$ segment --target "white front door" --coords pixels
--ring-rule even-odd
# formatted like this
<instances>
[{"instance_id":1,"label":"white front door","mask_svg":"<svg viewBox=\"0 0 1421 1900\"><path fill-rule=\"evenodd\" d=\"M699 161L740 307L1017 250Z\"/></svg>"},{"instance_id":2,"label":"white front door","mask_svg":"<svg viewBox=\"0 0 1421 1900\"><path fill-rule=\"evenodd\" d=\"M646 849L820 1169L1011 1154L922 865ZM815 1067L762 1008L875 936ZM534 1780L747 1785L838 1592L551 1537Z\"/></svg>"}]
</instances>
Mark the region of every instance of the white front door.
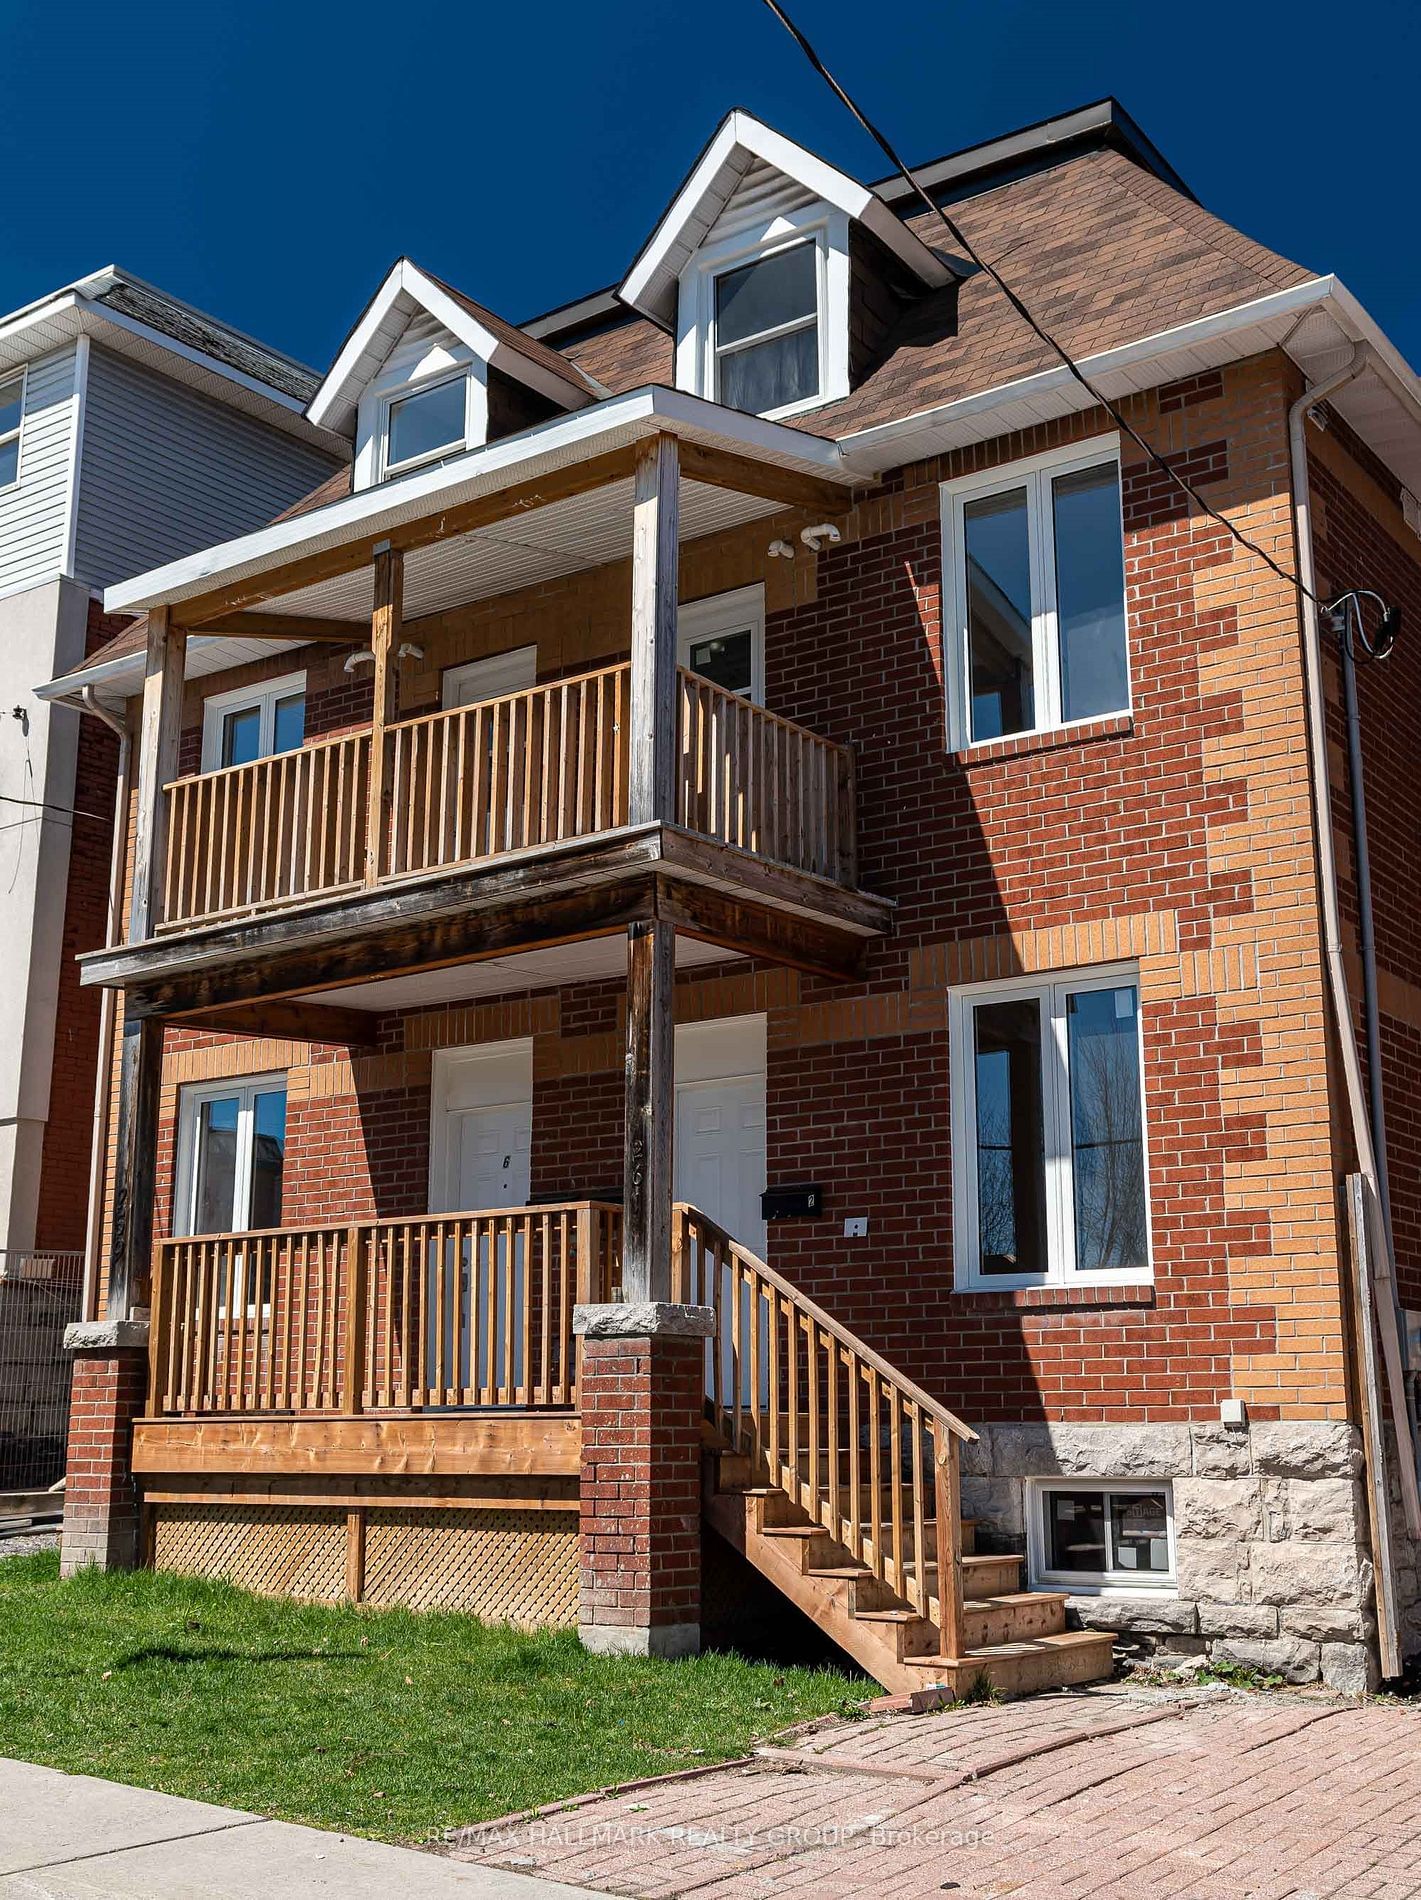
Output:
<instances>
[{"instance_id":1,"label":"white front door","mask_svg":"<svg viewBox=\"0 0 1421 1900\"><path fill-rule=\"evenodd\" d=\"M674 1197L699 1209L758 1257L764 1258L766 1235L760 1200L766 1185L766 1054L765 1017L759 1016L681 1026L675 1033L676 1114L674 1142Z\"/></svg>"},{"instance_id":2,"label":"white front door","mask_svg":"<svg viewBox=\"0 0 1421 1900\"><path fill-rule=\"evenodd\" d=\"M532 1113L532 1042L525 1040L435 1053L432 1086L430 1212L471 1213L527 1206L530 1192ZM524 1384L523 1320L527 1297L527 1263L523 1236L494 1233L492 1240L487 1232L431 1240L427 1269L427 1357L449 1369L445 1386L459 1391L516 1387ZM440 1342L437 1314L445 1313L445 1336ZM460 1338L454 1339L453 1316L460 1314Z\"/></svg>"}]
</instances>

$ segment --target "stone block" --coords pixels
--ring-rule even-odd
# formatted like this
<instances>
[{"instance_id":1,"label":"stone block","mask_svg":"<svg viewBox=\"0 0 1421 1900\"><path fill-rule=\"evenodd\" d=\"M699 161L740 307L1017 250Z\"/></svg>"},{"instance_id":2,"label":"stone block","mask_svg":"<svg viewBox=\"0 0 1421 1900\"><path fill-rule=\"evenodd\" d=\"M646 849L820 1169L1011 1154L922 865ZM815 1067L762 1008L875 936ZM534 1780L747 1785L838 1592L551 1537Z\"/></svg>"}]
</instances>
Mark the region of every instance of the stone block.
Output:
<instances>
[{"instance_id":1,"label":"stone block","mask_svg":"<svg viewBox=\"0 0 1421 1900\"><path fill-rule=\"evenodd\" d=\"M1291 1540L1283 1544L1255 1543L1248 1550L1248 1594L1254 1602L1269 1603L1296 1610L1303 1605L1360 1609L1364 1600L1367 1576L1355 1546L1350 1543L1309 1543Z\"/></svg>"},{"instance_id":2,"label":"stone block","mask_svg":"<svg viewBox=\"0 0 1421 1900\"><path fill-rule=\"evenodd\" d=\"M1222 1603L1206 1601L1197 1604L1198 1624L1201 1635L1213 1638L1244 1639L1274 1639L1280 1634L1279 1612L1275 1606L1246 1603Z\"/></svg>"},{"instance_id":3,"label":"stone block","mask_svg":"<svg viewBox=\"0 0 1421 1900\"><path fill-rule=\"evenodd\" d=\"M963 1515L978 1520L981 1528L1002 1536L1021 1538L1025 1534L1024 1488L1019 1480L986 1478L964 1473L961 1482Z\"/></svg>"},{"instance_id":4,"label":"stone block","mask_svg":"<svg viewBox=\"0 0 1421 1900\"><path fill-rule=\"evenodd\" d=\"M1193 1474L1201 1478L1223 1478L1249 1475L1253 1468L1252 1440L1247 1428L1229 1427L1219 1423L1194 1424L1190 1428Z\"/></svg>"},{"instance_id":5,"label":"stone block","mask_svg":"<svg viewBox=\"0 0 1421 1900\"><path fill-rule=\"evenodd\" d=\"M1362 1469L1361 1449L1355 1428L1343 1422L1284 1421L1259 1423L1252 1427L1255 1469L1262 1474L1300 1478L1356 1477Z\"/></svg>"},{"instance_id":6,"label":"stone block","mask_svg":"<svg viewBox=\"0 0 1421 1900\"><path fill-rule=\"evenodd\" d=\"M1345 1478L1287 1480L1290 1536L1301 1539L1361 1542L1367 1531L1364 1499L1359 1483Z\"/></svg>"},{"instance_id":7,"label":"stone block","mask_svg":"<svg viewBox=\"0 0 1421 1900\"><path fill-rule=\"evenodd\" d=\"M1226 1639L1215 1642L1211 1652L1214 1660L1281 1677L1285 1681L1297 1684L1313 1683L1318 1679L1320 1664L1319 1645L1292 1638L1280 1638L1274 1640Z\"/></svg>"},{"instance_id":8,"label":"stone block","mask_svg":"<svg viewBox=\"0 0 1421 1900\"><path fill-rule=\"evenodd\" d=\"M1198 1602L1210 1601L1227 1604L1247 1601L1247 1546L1231 1539L1198 1539L1178 1537L1176 1547L1176 1567L1178 1591L1181 1597Z\"/></svg>"},{"instance_id":9,"label":"stone block","mask_svg":"<svg viewBox=\"0 0 1421 1900\"><path fill-rule=\"evenodd\" d=\"M1148 1634L1193 1635L1197 1633L1196 1605L1164 1593L1152 1597L1143 1593L1136 1597L1085 1596L1068 1598L1067 1611L1075 1614L1083 1628Z\"/></svg>"},{"instance_id":10,"label":"stone block","mask_svg":"<svg viewBox=\"0 0 1421 1900\"><path fill-rule=\"evenodd\" d=\"M1189 1427L1168 1425L1112 1426L1090 1425L998 1425L993 1428L993 1472L1001 1477L1081 1476L1095 1479L1177 1477L1191 1472Z\"/></svg>"},{"instance_id":11,"label":"stone block","mask_svg":"<svg viewBox=\"0 0 1421 1900\"><path fill-rule=\"evenodd\" d=\"M1368 1618L1362 1609L1340 1605L1305 1604L1283 1606L1279 1612L1282 1633L1326 1644L1354 1644L1363 1642L1368 1634Z\"/></svg>"},{"instance_id":12,"label":"stone block","mask_svg":"<svg viewBox=\"0 0 1421 1900\"><path fill-rule=\"evenodd\" d=\"M1359 1696L1374 1692L1379 1685L1380 1672L1370 1645L1360 1642L1324 1642L1320 1646L1320 1665L1322 1680L1330 1688L1344 1694Z\"/></svg>"},{"instance_id":13,"label":"stone block","mask_svg":"<svg viewBox=\"0 0 1421 1900\"><path fill-rule=\"evenodd\" d=\"M990 1477L996 1471L994 1437L998 1428L990 1425L979 1425L974 1427L978 1435L976 1441L962 1443L960 1447L960 1466L963 1476Z\"/></svg>"},{"instance_id":14,"label":"stone block","mask_svg":"<svg viewBox=\"0 0 1421 1900\"><path fill-rule=\"evenodd\" d=\"M1173 1485L1175 1527L1177 1536L1253 1541L1262 1534L1262 1505L1259 1482L1252 1478L1190 1478L1178 1478Z\"/></svg>"}]
</instances>

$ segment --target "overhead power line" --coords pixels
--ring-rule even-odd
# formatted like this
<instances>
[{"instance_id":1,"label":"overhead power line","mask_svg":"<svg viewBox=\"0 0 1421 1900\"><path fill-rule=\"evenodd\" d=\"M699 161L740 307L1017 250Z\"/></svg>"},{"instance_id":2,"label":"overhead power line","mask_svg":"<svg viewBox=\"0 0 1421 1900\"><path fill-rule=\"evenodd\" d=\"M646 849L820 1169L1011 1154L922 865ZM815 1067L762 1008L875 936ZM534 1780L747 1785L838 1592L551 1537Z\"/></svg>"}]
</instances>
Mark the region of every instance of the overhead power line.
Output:
<instances>
[{"instance_id":1,"label":"overhead power line","mask_svg":"<svg viewBox=\"0 0 1421 1900\"><path fill-rule=\"evenodd\" d=\"M1142 436L1114 402L1098 389L1061 342L1038 319L998 269L982 255L956 221L927 192L884 134L870 119L831 72L779 0L764 0L764 4L788 31L815 70L870 137L879 145L891 165L929 212L937 217L954 245L990 279L1023 322L1056 355L1074 379L1162 473L1207 516L1223 527L1236 543L1263 562L1281 580L1321 608L1325 604L1301 581L1208 501L1190 481Z\"/></svg>"}]
</instances>

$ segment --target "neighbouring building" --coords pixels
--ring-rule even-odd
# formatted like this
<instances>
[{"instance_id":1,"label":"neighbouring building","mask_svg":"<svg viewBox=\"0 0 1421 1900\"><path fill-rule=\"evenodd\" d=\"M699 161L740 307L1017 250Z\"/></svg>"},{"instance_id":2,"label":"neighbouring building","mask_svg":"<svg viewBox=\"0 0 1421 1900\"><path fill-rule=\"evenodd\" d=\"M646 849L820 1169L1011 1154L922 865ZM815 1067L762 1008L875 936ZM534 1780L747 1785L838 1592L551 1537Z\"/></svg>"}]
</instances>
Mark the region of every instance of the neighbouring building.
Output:
<instances>
[{"instance_id":1,"label":"neighbouring building","mask_svg":"<svg viewBox=\"0 0 1421 1900\"><path fill-rule=\"evenodd\" d=\"M515 326L404 260L381 283L304 414L350 444L351 463L278 518L108 589L106 611L141 617L42 689L52 705L93 694L134 736L125 940L82 959L83 985L122 996L106 1194L104 1323L80 1335L65 1563L146 1561L318 1597L432 1604L578 1628L593 1647L684 1652L725 1593L796 1605L886 1684L1043 1686L1107 1673L1116 1636L1356 1688L1421 1646L1403 1310L1421 1308L1421 955L1413 925L1421 780L1411 735L1421 679L1421 387L1341 284L1271 253L1206 210L1128 117L1109 101L926 166L917 175L1077 359L1129 428L1074 378L899 180L868 187L739 111L720 125L616 289ZM1367 945L1335 617L1314 604L1363 588L1403 611L1396 652L1356 671L1372 824ZM1382 1234L1365 1073L1364 976L1374 964L1397 1300Z\"/></svg>"}]
</instances>

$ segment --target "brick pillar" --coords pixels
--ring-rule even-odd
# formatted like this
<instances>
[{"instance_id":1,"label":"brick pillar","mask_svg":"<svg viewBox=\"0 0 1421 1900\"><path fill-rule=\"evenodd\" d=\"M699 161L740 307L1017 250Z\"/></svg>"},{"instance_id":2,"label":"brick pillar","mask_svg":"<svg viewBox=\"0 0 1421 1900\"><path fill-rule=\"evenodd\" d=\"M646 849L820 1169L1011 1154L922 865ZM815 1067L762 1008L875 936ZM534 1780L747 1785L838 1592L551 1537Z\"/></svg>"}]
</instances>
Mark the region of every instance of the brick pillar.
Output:
<instances>
[{"instance_id":1,"label":"brick pillar","mask_svg":"<svg viewBox=\"0 0 1421 1900\"><path fill-rule=\"evenodd\" d=\"M653 1303L577 1307L573 1327L583 1340L579 1393L582 1434L580 1501L580 1637L595 1653L685 1656L699 1650L701 1563L700 1431L703 1412L705 1341L714 1331L713 1309Z\"/></svg>"},{"instance_id":2,"label":"brick pillar","mask_svg":"<svg viewBox=\"0 0 1421 1900\"><path fill-rule=\"evenodd\" d=\"M144 1408L148 1379L148 1323L128 1319L70 1325L64 1342L75 1358L71 1397L64 1514L61 1545L61 1573L67 1576L88 1565L104 1569L130 1569L140 1562L140 1501L132 1470L132 1425Z\"/></svg>"}]
</instances>

